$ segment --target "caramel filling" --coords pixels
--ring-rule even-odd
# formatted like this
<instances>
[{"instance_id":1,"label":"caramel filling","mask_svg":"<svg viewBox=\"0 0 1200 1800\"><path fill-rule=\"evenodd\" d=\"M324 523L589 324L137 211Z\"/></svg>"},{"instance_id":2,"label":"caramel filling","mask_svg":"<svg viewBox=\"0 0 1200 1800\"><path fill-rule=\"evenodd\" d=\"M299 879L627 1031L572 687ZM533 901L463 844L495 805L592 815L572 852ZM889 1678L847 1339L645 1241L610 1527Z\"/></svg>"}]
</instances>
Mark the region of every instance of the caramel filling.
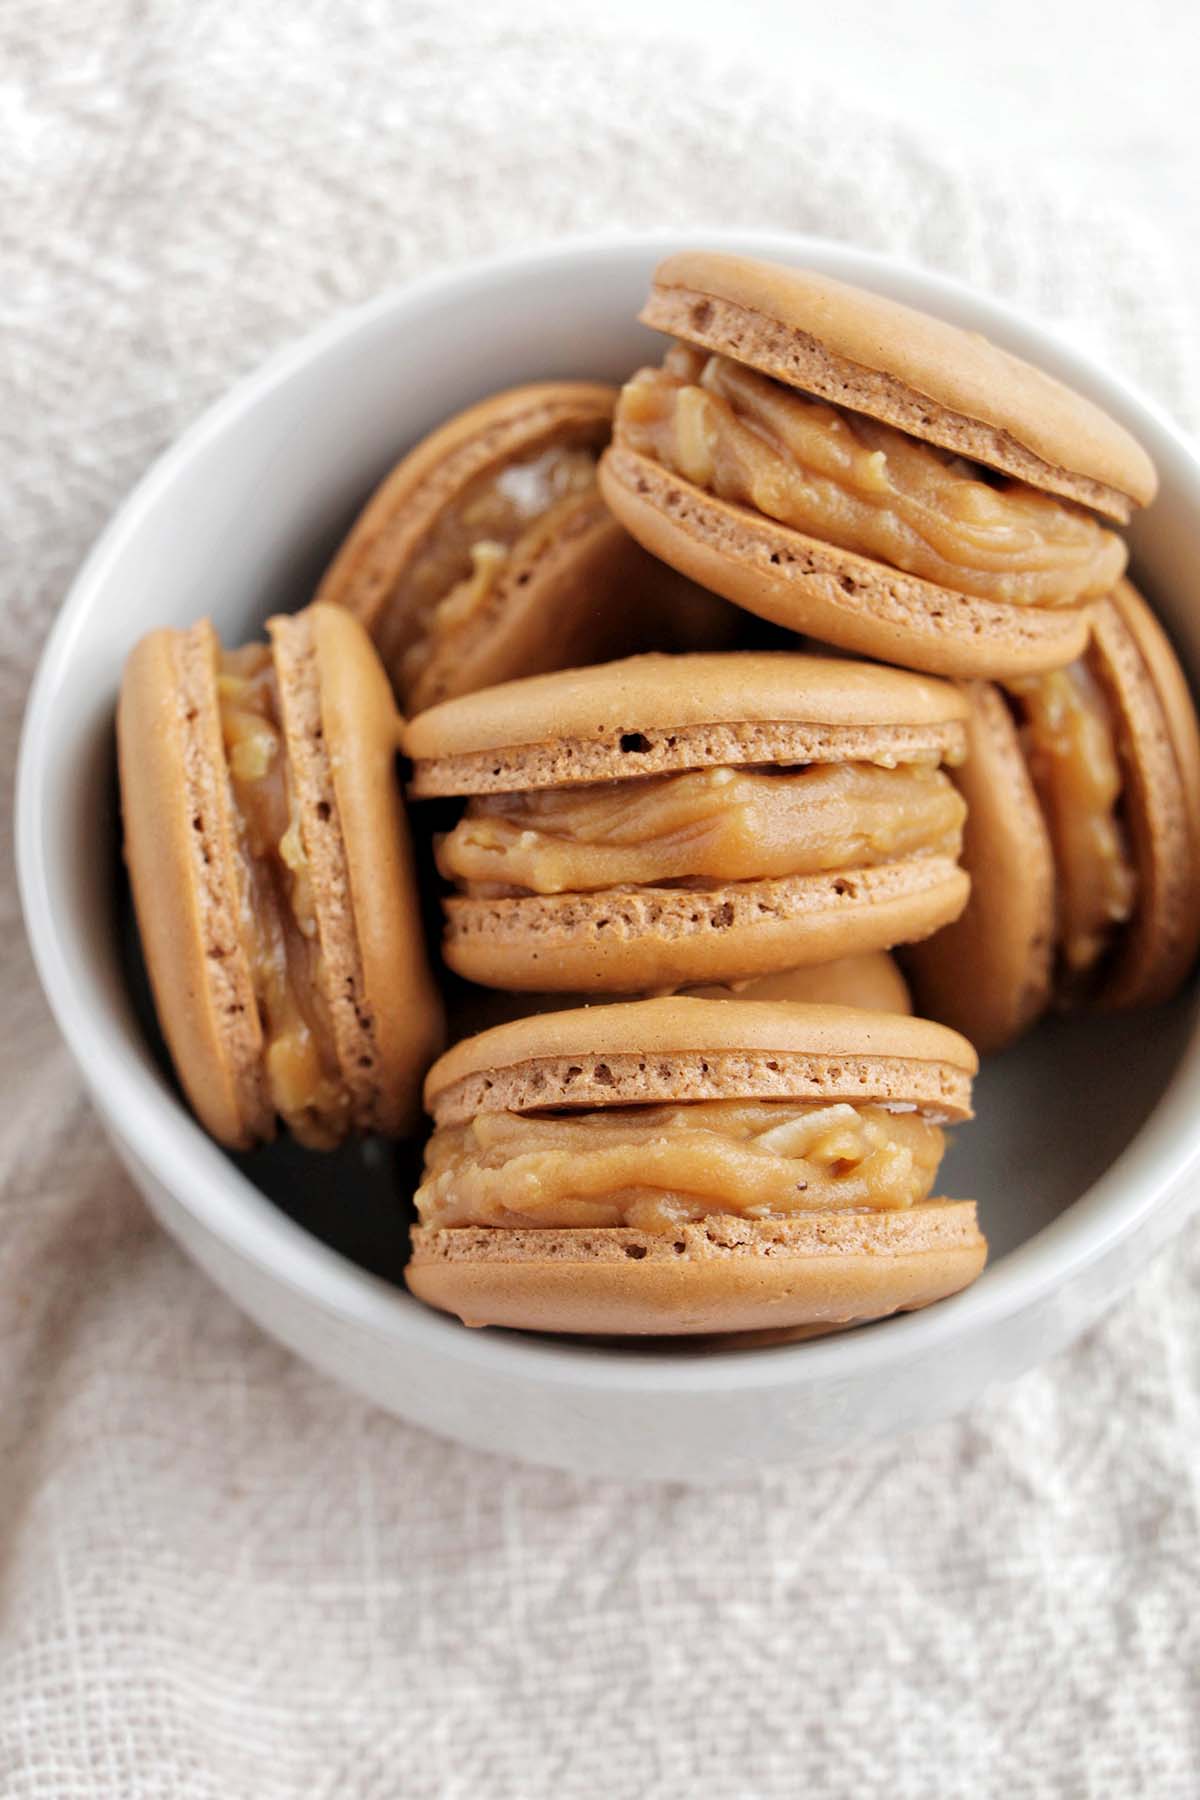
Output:
<instances>
[{"instance_id":1,"label":"caramel filling","mask_svg":"<svg viewBox=\"0 0 1200 1800\"><path fill-rule=\"evenodd\" d=\"M405 703L414 711L419 705L422 688L435 664L442 666L486 620L488 604L500 578L515 553L533 550L540 536L552 537L563 513L579 494L594 486L600 443L567 441L482 473L439 511L435 523L405 567L382 621L381 648L388 665L399 669Z\"/></svg>"},{"instance_id":2,"label":"caramel filling","mask_svg":"<svg viewBox=\"0 0 1200 1800\"><path fill-rule=\"evenodd\" d=\"M720 884L874 866L915 854L958 855L966 805L940 768L918 763L889 768L854 762L789 769L725 767L595 785L474 797L457 825L437 846L438 867L442 875L476 897L592 891L620 885Z\"/></svg>"},{"instance_id":3,"label":"caramel filling","mask_svg":"<svg viewBox=\"0 0 1200 1800\"><path fill-rule=\"evenodd\" d=\"M291 788L286 747L280 725L276 682L271 653L265 646L252 646L221 655L218 676L218 697L240 848L241 938L250 963L263 1032L266 1082L272 1105L299 1142L312 1149L332 1148L343 1138L349 1123L350 1096L339 1075L334 1035L322 996L320 951L310 875Z\"/></svg>"},{"instance_id":4,"label":"caramel filling","mask_svg":"<svg viewBox=\"0 0 1200 1800\"><path fill-rule=\"evenodd\" d=\"M563 1228L627 1226L666 1234L682 1223L717 1213L767 1219L824 1209L889 1210L905 1208L929 1196L945 1146L941 1129L913 1109L896 1113L879 1104L729 1100L687 1104L616 1108L579 1114L481 1113L466 1125L436 1130L427 1147L424 1177L414 1199L423 1225Z\"/></svg>"},{"instance_id":5,"label":"caramel filling","mask_svg":"<svg viewBox=\"0 0 1200 1800\"><path fill-rule=\"evenodd\" d=\"M679 345L670 350L661 369L642 369L623 389L614 423L618 440L722 499L750 507L809 536L979 599L1047 607L1076 605L1109 592L1125 566L1124 543L1080 509L983 469L866 416L820 402L733 361Z\"/></svg>"},{"instance_id":6,"label":"caramel filling","mask_svg":"<svg viewBox=\"0 0 1200 1800\"><path fill-rule=\"evenodd\" d=\"M1009 684L1023 711L1022 738L1027 761L1051 837L1057 877L1059 951L1067 980L1083 976L1097 965L1112 941L1115 930L1132 916L1136 895L1136 876L1119 811L1123 782L1110 708L1105 693L1082 660L1062 670Z\"/></svg>"}]
</instances>

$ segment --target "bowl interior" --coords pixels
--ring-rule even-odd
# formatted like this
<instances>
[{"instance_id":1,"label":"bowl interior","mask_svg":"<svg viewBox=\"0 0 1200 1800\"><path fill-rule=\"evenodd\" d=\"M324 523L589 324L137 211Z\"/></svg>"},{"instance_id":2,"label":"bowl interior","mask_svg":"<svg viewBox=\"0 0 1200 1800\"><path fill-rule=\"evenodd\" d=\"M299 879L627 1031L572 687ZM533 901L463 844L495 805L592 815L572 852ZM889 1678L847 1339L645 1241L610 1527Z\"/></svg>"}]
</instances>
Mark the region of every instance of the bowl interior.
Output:
<instances>
[{"instance_id":1,"label":"bowl interior","mask_svg":"<svg viewBox=\"0 0 1200 1800\"><path fill-rule=\"evenodd\" d=\"M288 352L205 417L151 473L98 546L63 611L30 707L21 790L21 866L31 933L51 998L101 1106L187 1201L194 1170L212 1191L215 1155L180 1108L135 981L118 874L111 718L124 657L142 632L209 614L229 645L253 636L269 612L301 606L362 499L399 453L453 411L495 389L542 376L621 378L662 343L634 321L654 261L686 240L663 234L619 243L571 246L461 273L381 300ZM1014 1253L1063 1215L1122 1154L1131 1191L1151 1162L1136 1159L1196 1030L1195 991L1151 1016L1053 1022L982 1072L976 1124L959 1132L945 1164L941 1192L977 1197L994 1255L988 1272L962 1303L982 1304ZM715 234L731 247L813 265L930 307L1039 361L1116 412L1148 443L1163 476L1162 498L1134 532L1136 570L1194 674L1200 667L1200 471L1189 451L1149 409L1062 345L994 304L945 282L839 246L747 234ZM404 1255L402 1216L395 1199L411 1178L411 1158L370 1144L325 1162L280 1146L236 1163L258 1191L359 1268L397 1280ZM239 1232L242 1217L269 1217L230 1161L220 1160L224 1215L216 1228ZM388 1298L396 1331L415 1328L422 1311L400 1287ZM318 1278L320 1250L295 1265L296 1279ZM882 1355L887 1334L916 1320L872 1328ZM270 1259L272 1238L261 1234L257 1253Z\"/></svg>"}]
</instances>

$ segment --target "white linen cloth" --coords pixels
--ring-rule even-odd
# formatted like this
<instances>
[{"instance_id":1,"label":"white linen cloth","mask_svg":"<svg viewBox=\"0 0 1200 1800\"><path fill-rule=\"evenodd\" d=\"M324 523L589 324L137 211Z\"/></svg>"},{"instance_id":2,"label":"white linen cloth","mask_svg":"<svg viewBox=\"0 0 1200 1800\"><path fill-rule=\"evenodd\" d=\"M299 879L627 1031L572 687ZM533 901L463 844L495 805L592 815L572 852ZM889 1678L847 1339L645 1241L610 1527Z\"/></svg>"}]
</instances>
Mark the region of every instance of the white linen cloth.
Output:
<instances>
[{"instance_id":1,"label":"white linen cloth","mask_svg":"<svg viewBox=\"0 0 1200 1800\"><path fill-rule=\"evenodd\" d=\"M721 1493L591 1484L474 1455L379 1414L302 1366L238 1315L156 1228L102 1140L40 997L21 938L7 829L0 892L0 1792L9 1800L457 1797L772 1796L1194 1795L1200 1760L1200 1228L1193 1227L1090 1338L959 1421L861 1456ZM736 67L575 12L354 1L286 5L35 0L0 12L0 241L6 350L0 380L4 448L1 805L8 808L21 700L55 607L89 542L146 463L210 400L277 346L347 305L423 271L497 248L608 225L753 223L854 239L957 274L1075 332L1197 426L1200 391L1191 242L1172 237L1169 207L1114 210L1100 189L1007 156L1001 165L862 111L792 68ZM1171 106L1165 104L1133 148L1155 172L1171 167Z\"/></svg>"}]
</instances>

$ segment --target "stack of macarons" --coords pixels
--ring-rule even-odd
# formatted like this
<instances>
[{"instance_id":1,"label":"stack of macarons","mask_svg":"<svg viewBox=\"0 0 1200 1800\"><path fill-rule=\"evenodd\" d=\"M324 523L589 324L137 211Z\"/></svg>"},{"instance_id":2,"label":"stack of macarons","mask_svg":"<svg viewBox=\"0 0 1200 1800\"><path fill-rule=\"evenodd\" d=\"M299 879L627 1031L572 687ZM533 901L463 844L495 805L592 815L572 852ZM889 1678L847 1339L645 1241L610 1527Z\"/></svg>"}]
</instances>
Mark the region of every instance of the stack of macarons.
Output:
<instances>
[{"instance_id":1,"label":"stack of macarons","mask_svg":"<svg viewBox=\"0 0 1200 1800\"><path fill-rule=\"evenodd\" d=\"M1093 404L980 338L888 300L804 271L696 251L657 269L642 318L674 341L619 390L580 380L537 383L485 399L432 433L384 478L304 611L269 622L269 644L223 652L208 624L150 635L130 657L117 720L127 865L156 1009L182 1087L204 1126L238 1149L286 1131L316 1151L361 1130L413 1136L422 1090L431 1122L407 1279L415 1295L469 1323L601 1336L775 1341L844 1327L946 1298L976 1278L987 1254L972 1201L935 1195L945 1127L969 1119L977 1052L1001 1049L1053 1006L1127 1007L1166 1000L1188 976L1200 944L1200 734L1184 677L1151 610L1127 580L1122 525L1155 495L1155 471L1140 446ZM422 922L435 895L445 918L439 971Z\"/></svg>"}]
</instances>

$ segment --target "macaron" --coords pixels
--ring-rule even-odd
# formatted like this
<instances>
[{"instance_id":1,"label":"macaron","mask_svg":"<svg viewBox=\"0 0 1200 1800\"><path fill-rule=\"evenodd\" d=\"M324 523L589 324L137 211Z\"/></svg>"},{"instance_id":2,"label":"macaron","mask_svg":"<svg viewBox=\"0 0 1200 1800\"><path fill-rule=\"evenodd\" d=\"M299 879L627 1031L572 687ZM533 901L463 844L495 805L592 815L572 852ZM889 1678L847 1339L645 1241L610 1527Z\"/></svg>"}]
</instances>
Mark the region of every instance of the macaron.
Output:
<instances>
[{"instance_id":1,"label":"macaron","mask_svg":"<svg viewBox=\"0 0 1200 1800\"><path fill-rule=\"evenodd\" d=\"M364 623L380 650L402 708L407 712L508 679L648 648L722 647L738 632L737 613L645 554L609 513L596 485L597 460L610 435L617 389L593 382L553 380L501 392L457 415L425 439L387 475L350 531L319 586L317 600L344 606Z\"/></svg>"},{"instance_id":2,"label":"macaron","mask_svg":"<svg viewBox=\"0 0 1200 1800\"><path fill-rule=\"evenodd\" d=\"M970 902L959 920L907 954L921 1009L965 1032L982 1052L1012 1042L1052 1004L1128 1008L1169 999L1189 973L1200 945L1200 733L1185 678L1161 627L1134 588L1124 581L1093 613L1092 640L1085 656L1067 669L1000 688L984 683L968 685L970 754L954 775L969 805L962 858L973 879Z\"/></svg>"},{"instance_id":3,"label":"macaron","mask_svg":"<svg viewBox=\"0 0 1200 1800\"><path fill-rule=\"evenodd\" d=\"M1155 496L1156 471L1140 444L1093 403L981 337L897 302L813 272L714 253L690 252L672 256L657 268L642 320L677 339L661 367L641 369L623 389L599 482L612 511L653 554L755 614L865 656L948 676L1006 678L1063 666L1082 654L1087 638L1086 605L1110 591L1126 565L1125 545L1098 515L1121 524Z\"/></svg>"},{"instance_id":4,"label":"macaron","mask_svg":"<svg viewBox=\"0 0 1200 1800\"><path fill-rule=\"evenodd\" d=\"M510 683L430 709L404 728L414 798L461 797L465 808L436 846L438 868L453 890L445 900L444 958L453 972L481 985L529 992L652 993L698 984L746 980L915 940L959 915L969 887L958 860L964 806L943 768L965 752L965 701L952 685L866 664L785 652L642 657Z\"/></svg>"},{"instance_id":5,"label":"macaron","mask_svg":"<svg viewBox=\"0 0 1200 1800\"><path fill-rule=\"evenodd\" d=\"M225 652L208 620L186 630L155 630L135 647L125 669L116 722L125 853L142 947L159 1022L182 1087L203 1126L224 1145L243 1150L273 1137L280 1122L305 1146L330 1149L355 1130L405 1134L420 1120L420 1081L442 1041L441 1007L426 959L408 834L396 772L398 721L389 685L363 627L341 608L316 606L267 623L269 643Z\"/></svg>"},{"instance_id":6,"label":"macaron","mask_svg":"<svg viewBox=\"0 0 1200 1800\"><path fill-rule=\"evenodd\" d=\"M927 1305L963 1288L981 1272L987 1251L972 1201L933 1198L946 1124L969 1118L975 1052L959 1035L924 1020L821 1005L662 998L527 1017L459 1043L431 1068L424 1093L433 1119L405 1280L416 1297L471 1324L599 1335L684 1335L840 1327Z\"/></svg>"}]
</instances>

